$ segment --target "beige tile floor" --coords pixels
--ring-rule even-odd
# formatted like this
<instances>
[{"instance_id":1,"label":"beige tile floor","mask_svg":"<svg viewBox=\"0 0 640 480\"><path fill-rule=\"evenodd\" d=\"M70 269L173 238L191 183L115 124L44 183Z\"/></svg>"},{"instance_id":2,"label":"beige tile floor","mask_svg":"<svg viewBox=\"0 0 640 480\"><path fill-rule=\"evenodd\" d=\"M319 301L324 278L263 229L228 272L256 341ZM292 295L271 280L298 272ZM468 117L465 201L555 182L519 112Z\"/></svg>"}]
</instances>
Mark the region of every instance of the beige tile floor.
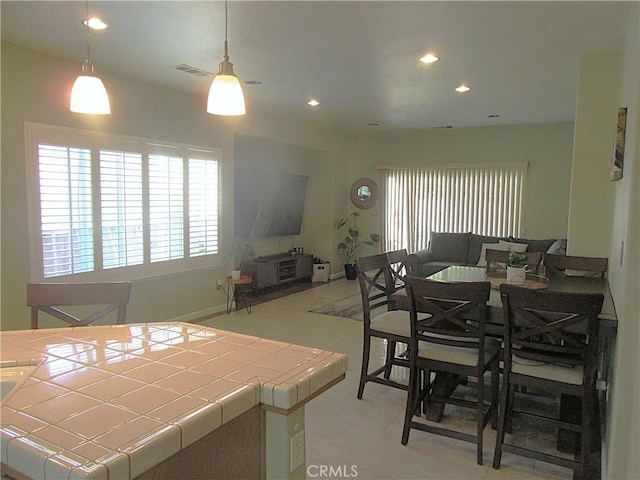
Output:
<instances>
[{"instance_id":1,"label":"beige tile floor","mask_svg":"<svg viewBox=\"0 0 640 480\"><path fill-rule=\"evenodd\" d=\"M357 282L341 279L307 290L254 306L251 314L241 310L200 322L213 327L345 353L349 356L349 366L346 379L308 404L306 408L306 457L308 478L344 478L400 480L405 479L449 479L482 480L514 479L523 480L546 479L572 479L571 470L504 453L500 470L491 468L495 435L489 426L485 431L484 466L477 465L475 459L475 445L415 430L411 432L408 445L404 446L400 443L406 397L406 392L368 382L362 401L356 398L362 348L362 323L356 320L313 313L308 311L359 292ZM473 425L473 415L464 412L459 422ZM376 357L382 359L383 348L380 344L373 347L380 353ZM525 439L537 443L541 441L539 437ZM546 441L554 435L548 432Z\"/></svg>"}]
</instances>

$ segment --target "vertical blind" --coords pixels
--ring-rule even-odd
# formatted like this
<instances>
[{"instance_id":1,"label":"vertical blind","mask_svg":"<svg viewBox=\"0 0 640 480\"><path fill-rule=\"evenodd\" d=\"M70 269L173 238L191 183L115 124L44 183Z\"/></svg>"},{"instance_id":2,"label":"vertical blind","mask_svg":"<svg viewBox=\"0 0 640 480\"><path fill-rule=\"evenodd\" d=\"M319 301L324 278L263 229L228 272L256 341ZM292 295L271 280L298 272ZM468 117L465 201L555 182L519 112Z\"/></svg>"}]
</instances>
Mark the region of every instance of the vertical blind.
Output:
<instances>
[{"instance_id":1,"label":"vertical blind","mask_svg":"<svg viewBox=\"0 0 640 480\"><path fill-rule=\"evenodd\" d=\"M406 248L409 252L427 248L430 240L431 232L471 232L482 235L503 236L519 236L522 222L522 210L527 163L510 163L509 164L441 166L422 168L394 168L382 169L384 204L383 220L384 246L387 251Z\"/></svg>"}]
</instances>

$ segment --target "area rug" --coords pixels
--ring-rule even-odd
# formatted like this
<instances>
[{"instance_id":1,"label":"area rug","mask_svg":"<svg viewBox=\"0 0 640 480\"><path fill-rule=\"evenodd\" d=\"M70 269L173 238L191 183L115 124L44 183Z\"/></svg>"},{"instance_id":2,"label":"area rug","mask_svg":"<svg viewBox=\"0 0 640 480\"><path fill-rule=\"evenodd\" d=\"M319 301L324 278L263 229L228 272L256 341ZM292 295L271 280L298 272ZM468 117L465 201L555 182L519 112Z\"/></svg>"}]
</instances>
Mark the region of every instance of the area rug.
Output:
<instances>
[{"instance_id":1,"label":"area rug","mask_svg":"<svg viewBox=\"0 0 640 480\"><path fill-rule=\"evenodd\" d=\"M310 310L310 312L353 319L361 321L363 320L362 302L360 293L344 298L332 303Z\"/></svg>"}]
</instances>

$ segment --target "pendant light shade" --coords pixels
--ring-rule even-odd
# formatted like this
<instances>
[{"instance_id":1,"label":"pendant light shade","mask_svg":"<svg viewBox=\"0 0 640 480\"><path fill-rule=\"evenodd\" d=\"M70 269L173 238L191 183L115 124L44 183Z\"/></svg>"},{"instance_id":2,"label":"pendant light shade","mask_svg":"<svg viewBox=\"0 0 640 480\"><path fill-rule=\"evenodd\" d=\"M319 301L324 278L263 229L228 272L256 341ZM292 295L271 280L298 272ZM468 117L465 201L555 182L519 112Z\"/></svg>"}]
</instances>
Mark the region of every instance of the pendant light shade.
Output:
<instances>
[{"instance_id":1,"label":"pendant light shade","mask_svg":"<svg viewBox=\"0 0 640 480\"><path fill-rule=\"evenodd\" d=\"M72 88L70 100L70 111L85 114L98 114L102 115L111 113L109 98L105 87L101 79L95 74L95 70L91 58L89 36L89 22L84 23L86 27L87 47L87 57L82 67L82 73L77 78ZM89 18L88 0L86 3L87 19Z\"/></svg>"},{"instance_id":2,"label":"pendant light shade","mask_svg":"<svg viewBox=\"0 0 640 480\"><path fill-rule=\"evenodd\" d=\"M244 115L246 111L243 91L239 80L233 70L233 64L229 62L227 34L227 1L225 1L225 29L224 52L223 61L220 63L218 72L213 79L209 92L207 106L207 112L215 115L232 116Z\"/></svg>"},{"instance_id":3,"label":"pendant light shade","mask_svg":"<svg viewBox=\"0 0 640 480\"><path fill-rule=\"evenodd\" d=\"M111 114L109 98L105 87L101 79L94 74L92 65L87 61L83 66L83 73L77 77L71 90L70 109L73 112L87 114ZM89 70L88 66L92 67Z\"/></svg>"}]
</instances>

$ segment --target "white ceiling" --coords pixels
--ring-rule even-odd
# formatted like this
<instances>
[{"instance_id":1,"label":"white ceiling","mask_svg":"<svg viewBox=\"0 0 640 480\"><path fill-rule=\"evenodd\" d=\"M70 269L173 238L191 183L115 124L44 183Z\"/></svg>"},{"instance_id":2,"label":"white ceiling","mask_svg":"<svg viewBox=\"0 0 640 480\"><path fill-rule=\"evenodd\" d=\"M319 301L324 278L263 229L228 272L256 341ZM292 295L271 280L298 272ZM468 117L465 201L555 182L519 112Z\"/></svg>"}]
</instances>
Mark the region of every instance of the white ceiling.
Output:
<instances>
[{"instance_id":1,"label":"white ceiling","mask_svg":"<svg viewBox=\"0 0 640 480\"><path fill-rule=\"evenodd\" d=\"M262 85L244 85L248 114L254 109L275 109L282 114L323 127L349 131L374 130L399 131L447 126L460 127L569 121L573 119L580 58L584 54L620 50L628 2L595 1L542 2L328 1L230 1L229 6L229 53L240 81L260 80ZM182 90L201 97L204 107L211 77L200 77L175 70L175 66L185 64L210 72L216 72L223 55L224 25L224 2L193 1L89 1L89 10L110 24L107 30L91 33L91 52L96 69L108 85L109 73L115 72ZM1 1L2 39L78 62L78 72L85 56L85 2L31 1ZM429 67L419 63L417 58L430 50L442 59ZM473 89L462 96L452 90L464 81ZM305 104L313 96L322 103L314 109Z\"/></svg>"}]
</instances>

